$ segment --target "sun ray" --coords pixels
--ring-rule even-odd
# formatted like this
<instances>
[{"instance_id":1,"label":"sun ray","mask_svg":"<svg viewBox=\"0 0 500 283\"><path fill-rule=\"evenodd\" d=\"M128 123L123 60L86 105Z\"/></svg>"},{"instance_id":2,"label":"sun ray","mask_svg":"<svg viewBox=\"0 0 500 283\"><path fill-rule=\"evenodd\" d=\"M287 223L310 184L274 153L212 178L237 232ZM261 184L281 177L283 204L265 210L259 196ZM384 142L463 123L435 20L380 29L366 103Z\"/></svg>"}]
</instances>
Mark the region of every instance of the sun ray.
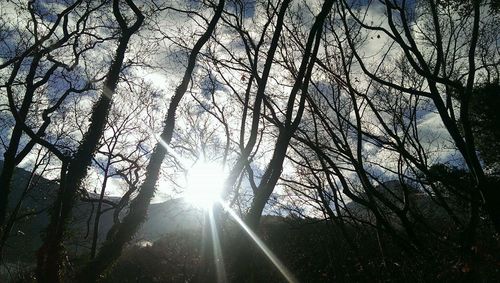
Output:
<instances>
[{"instance_id":1,"label":"sun ray","mask_svg":"<svg viewBox=\"0 0 500 283\"><path fill-rule=\"evenodd\" d=\"M298 281L293 275L286 267L277 257L251 229L244 222L236 213L236 212L229 207L224 201L220 200L218 201L222 206L229 214L242 228L250 237L256 244L264 253L268 258L275 266L288 282L293 283L298 283Z\"/></svg>"},{"instance_id":2,"label":"sun ray","mask_svg":"<svg viewBox=\"0 0 500 283\"><path fill-rule=\"evenodd\" d=\"M227 278L226 273L223 257L221 246L214 215L212 208L208 210L211 230L212 236L212 240L214 256L214 262L216 267L217 279L217 283L223 283L227 282Z\"/></svg>"},{"instance_id":3,"label":"sun ray","mask_svg":"<svg viewBox=\"0 0 500 283\"><path fill-rule=\"evenodd\" d=\"M202 161L194 164L186 175L187 187L183 197L189 203L208 212L213 245L214 259L216 268L217 282L227 282L227 277L224 264L220 242L213 211L215 203L219 203L250 237L289 283L298 283L298 281L286 267L277 257L251 229L244 222L221 198L222 192L227 175L223 167L211 162ZM165 147L174 157L178 157L174 151L159 137L158 139L161 145Z\"/></svg>"},{"instance_id":4,"label":"sun ray","mask_svg":"<svg viewBox=\"0 0 500 283\"><path fill-rule=\"evenodd\" d=\"M206 209L210 209L213 205L213 204L219 200L223 187L224 180L226 175L222 167L215 163L202 161L194 164L188 171L186 177L187 186L184 195L185 200L189 203L199 208Z\"/></svg>"}]
</instances>

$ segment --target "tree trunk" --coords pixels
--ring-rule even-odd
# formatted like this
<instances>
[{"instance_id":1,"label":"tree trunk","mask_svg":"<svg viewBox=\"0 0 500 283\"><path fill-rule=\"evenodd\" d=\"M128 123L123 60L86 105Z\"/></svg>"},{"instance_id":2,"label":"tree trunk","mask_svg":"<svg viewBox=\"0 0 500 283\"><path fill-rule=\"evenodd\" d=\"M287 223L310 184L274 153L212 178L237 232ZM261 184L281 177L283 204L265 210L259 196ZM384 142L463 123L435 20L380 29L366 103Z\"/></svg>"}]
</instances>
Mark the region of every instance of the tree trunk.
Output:
<instances>
[{"instance_id":1,"label":"tree trunk","mask_svg":"<svg viewBox=\"0 0 500 283\"><path fill-rule=\"evenodd\" d=\"M150 202L154 195L155 191L156 182L158 178L161 166L167 151L165 144L169 144L173 135L175 123L175 116L177 108L186 91L194 69L197 56L201 49L211 36L222 14L225 3L225 0L220 0L215 13L209 24L207 29L194 46L189 57L188 65L181 83L177 88L175 93L170 103L166 117L163 131L160 137L161 141L156 145L151 155L150 160L147 166L145 180L139 189L138 195L131 203L128 214L124 217L123 221L112 226L97 256L84 267L79 277L80 282L96 282L104 272L120 255L125 244L131 240L143 221L146 219L147 212Z\"/></svg>"},{"instance_id":2,"label":"tree trunk","mask_svg":"<svg viewBox=\"0 0 500 283\"><path fill-rule=\"evenodd\" d=\"M114 60L108 71L101 96L94 106L91 116L90 125L75 155L69 162L66 174L62 174L58 198L52 213L51 220L48 227L46 238L38 253L37 278L39 282L60 282L61 278L61 271L63 259L63 248L62 244L67 227L67 223L70 219L78 190L82 182L86 175L87 168L91 163L93 156L103 132L107 116L112 104L112 98L117 86L127 47L131 36L138 30L144 19L144 17L131 1L126 2L134 11L137 17L136 21L129 29L124 21L119 10L119 1L115 0L113 3L113 11L120 25L122 34L116 51Z\"/></svg>"},{"instance_id":3,"label":"tree trunk","mask_svg":"<svg viewBox=\"0 0 500 283\"><path fill-rule=\"evenodd\" d=\"M108 159L104 172L104 176L103 183L101 189L100 195L99 196L99 200L94 221L94 224L92 238L92 242L90 254L90 258L94 258L96 253L99 234L99 224L102 213L101 213L103 201L104 198L107 185L109 168L110 166L110 158L112 157L108 157Z\"/></svg>"},{"instance_id":4,"label":"tree trunk","mask_svg":"<svg viewBox=\"0 0 500 283\"><path fill-rule=\"evenodd\" d=\"M275 147L272 158L262 178L255 195L249 212L246 218L246 222L253 230L258 226L263 210L281 175L282 168L290 140L299 125L304 110L309 82L311 76L319 46L323 24L331 9L334 1L330 0L325 2L312 27L309 34L304 54L298 74L289 97L286 113L286 120L283 127L280 127L280 132ZM302 93L295 118L292 117L295 103L295 97L300 90Z\"/></svg>"},{"instance_id":5,"label":"tree trunk","mask_svg":"<svg viewBox=\"0 0 500 283\"><path fill-rule=\"evenodd\" d=\"M16 121L9 143L8 147L4 154L4 162L1 175L0 176L0 232L2 231L5 223L8 203L8 197L10 193L10 187L11 181L16 165L16 157L22 135L22 129L21 125L25 120L29 111L30 106L32 102L35 89L34 84L34 79L39 63L41 59L41 55L37 55L33 59L31 63L29 72L26 78L27 85L21 106L18 112L19 121ZM8 91L12 92L11 87L18 72L21 64L16 64L7 84Z\"/></svg>"}]
</instances>

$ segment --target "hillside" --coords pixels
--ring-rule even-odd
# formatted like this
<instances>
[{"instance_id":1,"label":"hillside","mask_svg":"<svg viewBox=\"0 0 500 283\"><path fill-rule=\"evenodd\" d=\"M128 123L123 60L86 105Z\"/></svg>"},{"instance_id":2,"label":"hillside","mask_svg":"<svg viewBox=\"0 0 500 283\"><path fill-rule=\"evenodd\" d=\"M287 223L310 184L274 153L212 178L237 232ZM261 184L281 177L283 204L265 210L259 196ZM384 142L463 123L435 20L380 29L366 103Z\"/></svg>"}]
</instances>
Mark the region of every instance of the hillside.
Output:
<instances>
[{"instance_id":1,"label":"hillside","mask_svg":"<svg viewBox=\"0 0 500 283\"><path fill-rule=\"evenodd\" d=\"M39 176L35 176L33 183L21 205L19 216L26 215L14 224L5 248L5 259L10 262L18 262L33 263L34 254L41 244L41 235L48 224L50 208L55 198L57 187L57 183ZM157 240L165 234L185 229L195 229L201 226L202 218L200 211L193 208L180 199L175 199L164 202L149 205L148 218L136 236L136 241L144 241L151 242ZM72 255L87 253L90 249L90 240L93 225L92 204L88 202L78 201L74 211L70 234L66 242L68 252ZM15 172L12 191L9 202L11 210L18 203L30 177L30 172L19 168ZM100 220L99 231L100 242L104 239L107 232L113 223L113 210L104 213ZM107 200L118 202L117 197L108 197ZM91 198L97 198L97 195L90 194ZM104 203L104 209L110 206ZM0 169L2 164L0 160Z\"/></svg>"}]
</instances>

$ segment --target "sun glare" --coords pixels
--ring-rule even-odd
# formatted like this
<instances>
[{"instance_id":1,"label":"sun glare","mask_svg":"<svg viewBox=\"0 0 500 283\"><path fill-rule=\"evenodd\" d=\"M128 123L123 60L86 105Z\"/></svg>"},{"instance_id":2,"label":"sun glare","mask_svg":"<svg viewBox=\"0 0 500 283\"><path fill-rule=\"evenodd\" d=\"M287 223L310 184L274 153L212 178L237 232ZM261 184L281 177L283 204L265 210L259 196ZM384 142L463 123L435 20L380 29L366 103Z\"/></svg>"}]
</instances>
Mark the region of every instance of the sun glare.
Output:
<instances>
[{"instance_id":1,"label":"sun glare","mask_svg":"<svg viewBox=\"0 0 500 283\"><path fill-rule=\"evenodd\" d=\"M204 162L197 162L188 172L186 178L187 185L184 194L185 200L194 206L205 209L209 208L220 199L223 186L226 176L222 167L216 163Z\"/></svg>"}]
</instances>

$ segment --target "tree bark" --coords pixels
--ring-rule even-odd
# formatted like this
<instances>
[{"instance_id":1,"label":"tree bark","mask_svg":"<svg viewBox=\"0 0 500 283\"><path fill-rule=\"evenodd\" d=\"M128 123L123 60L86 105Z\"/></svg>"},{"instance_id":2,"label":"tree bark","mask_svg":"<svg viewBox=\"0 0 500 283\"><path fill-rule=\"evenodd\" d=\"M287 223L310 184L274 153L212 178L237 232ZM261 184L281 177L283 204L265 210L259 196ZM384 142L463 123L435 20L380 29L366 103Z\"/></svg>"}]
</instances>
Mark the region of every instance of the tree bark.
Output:
<instances>
[{"instance_id":1,"label":"tree bark","mask_svg":"<svg viewBox=\"0 0 500 283\"><path fill-rule=\"evenodd\" d=\"M93 156L103 132L109 110L111 108L113 95L116 89L128 44L131 37L139 28L142 24L144 17L131 0L127 0L127 4L133 9L137 18L134 24L129 28L123 19L119 7L119 0L113 1L113 12L120 25L121 33L114 60L107 73L101 96L94 106L91 116L90 125L77 151L74 156L69 162L67 168L67 173L61 174L61 183L56 203L53 209L45 240L38 252L37 257L37 265L36 274L39 282L60 282L62 274L63 253L63 248L62 244L67 227L75 201L77 193L86 174L87 168L91 163ZM65 167L61 170L65 171Z\"/></svg>"},{"instance_id":2,"label":"tree bark","mask_svg":"<svg viewBox=\"0 0 500 283\"><path fill-rule=\"evenodd\" d=\"M96 257L87 264L80 273L79 282L96 282L104 272L120 255L123 248L132 238L146 217L148 208L151 200L154 196L156 183L158 179L161 166L168 149L165 146L169 144L173 135L175 124L175 117L177 108L188 87L196 62L197 56L201 49L210 38L221 16L225 4L225 0L220 0L215 13L203 35L199 38L189 56L188 65L181 83L177 88L175 93L171 100L165 120L165 124L160 139L153 151L146 169L146 175L145 180L139 189L138 195L131 203L128 214L124 218L121 223L114 224L108 233L107 238L100 249Z\"/></svg>"},{"instance_id":3,"label":"tree bark","mask_svg":"<svg viewBox=\"0 0 500 283\"><path fill-rule=\"evenodd\" d=\"M315 60L319 47L323 24L333 6L333 0L329 0L324 3L321 11L316 18L308 37L306 48L296 80L290 94L287 107L286 120L283 127L280 127L279 135L275 145L273 156L261 180L251 205L249 213L246 217L246 221L250 228L257 229L263 210L281 175L282 168L290 140L297 128L301 120L305 104L309 82L316 59ZM301 90L301 96L296 116L292 117L296 94Z\"/></svg>"}]
</instances>

